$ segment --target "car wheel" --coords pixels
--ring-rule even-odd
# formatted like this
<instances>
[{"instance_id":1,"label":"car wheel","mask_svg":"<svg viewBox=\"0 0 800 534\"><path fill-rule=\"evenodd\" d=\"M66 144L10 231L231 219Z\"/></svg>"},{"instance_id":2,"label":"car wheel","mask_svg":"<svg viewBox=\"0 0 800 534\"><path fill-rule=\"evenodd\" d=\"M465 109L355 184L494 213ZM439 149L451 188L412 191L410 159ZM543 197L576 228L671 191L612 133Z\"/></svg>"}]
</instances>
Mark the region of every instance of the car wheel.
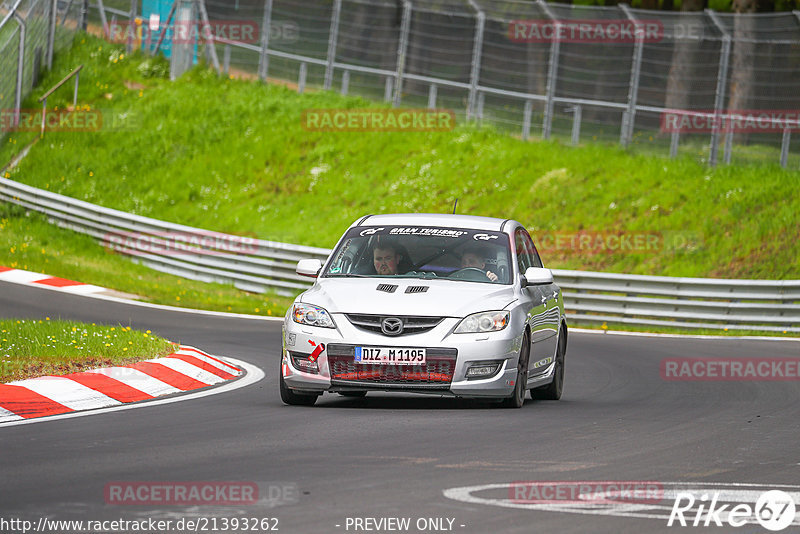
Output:
<instances>
[{"instance_id":1,"label":"car wheel","mask_svg":"<svg viewBox=\"0 0 800 534\"><path fill-rule=\"evenodd\" d=\"M349 391L345 392L339 392L339 395L346 397L357 398L363 398L367 395L367 391Z\"/></svg>"},{"instance_id":2,"label":"car wheel","mask_svg":"<svg viewBox=\"0 0 800 534\"><path fill-rule=\"evenodd\" d=\"M286 386L284 379L281 372L279 380L281 401L288 405L310 406L314 405L319 395L315 394L302 394L294 392Z\"/></svg>"},{"instance_id":3,"label":"car wheel","mask_svg":"<svg viewBox=\"0 0 800 534\"><path fill-rule=\"evenodd\" d=\"M562 329L559 335L553 380L549 385L531 390L531 395L533 399L548 400L559 400L562 394L563 388L565 366L566 338Z\"/></svg>"},{"instance_id":4,"label":"car wheel","mask_svg":"<svg viewBox=\"0 0 800 534\"><path fill-rule=\"evenodd\" d=\"M527 377L530 348L530 338L528 333L526 332L523 338L522 345L518 362L518 370L516 378L514 390L512 396L504 399L502 405L508 408L521 408L524 403L526 392Z\"/></svg>"}]
</instances>

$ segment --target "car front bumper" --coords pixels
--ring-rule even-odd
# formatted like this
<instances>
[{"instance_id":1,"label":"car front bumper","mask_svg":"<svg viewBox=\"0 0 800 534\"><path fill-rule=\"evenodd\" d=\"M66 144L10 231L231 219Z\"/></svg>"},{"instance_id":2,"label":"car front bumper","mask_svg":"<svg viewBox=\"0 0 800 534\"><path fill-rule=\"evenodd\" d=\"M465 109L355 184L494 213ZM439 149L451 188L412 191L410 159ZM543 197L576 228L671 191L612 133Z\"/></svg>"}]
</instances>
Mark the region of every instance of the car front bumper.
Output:
<instances>
[{"instance_id":1,"label":"car front bumper","mask_svg":"<svg viewBox=\"0 0 800 534\"><path fill-rule=\"evenodd\" d=\"M392 337L354 327L343 314L332 314L337 328L325 328L302 325L294 322L288 315L284 322L281 372L286 385L291 389L308 393L383 390L483 398L500 398L512 395L517 375L517 366L523 332L516 333L509 327L499 332L476 334L452 334L460 319L446 317L434 328L426 332ZM361 364L354 362L353 350L358 347L426 348L428 363L424 366L412 366ZM467 371L473 364L499 363L496 373L485 378L466 378ZM318 372L309 372L293 362L292 355L301 360L313 356Z\"/></svg>"}]
</instances>

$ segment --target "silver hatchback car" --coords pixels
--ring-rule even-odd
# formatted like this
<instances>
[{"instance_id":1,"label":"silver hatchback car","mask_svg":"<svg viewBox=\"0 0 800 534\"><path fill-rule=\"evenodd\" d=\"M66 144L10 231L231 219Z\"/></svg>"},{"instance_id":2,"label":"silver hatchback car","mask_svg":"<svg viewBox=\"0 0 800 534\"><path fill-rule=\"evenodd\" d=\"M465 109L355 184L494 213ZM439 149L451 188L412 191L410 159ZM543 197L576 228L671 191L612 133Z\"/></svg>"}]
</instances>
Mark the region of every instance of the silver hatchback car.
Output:
<instances>
[{"instance_id":1,"label":"silver hatchback car","mask_svg":"<svg viewBox=\"0 0 800 534\"><path fill-rule=\"evenodd\" d=\"M562 394L567 337L563 298L550 270L545 269L528 231L517 221L473 216L433 214L400 214L362 217L348 229L324 264L318 260L300 260L297 273L317 279L312 287L298 296L284 318L280 384L281 399L289 405L312 405L324 391L358 398L374 390L422 393L501 401L508 407L522 407L528 389L533 398L558 400Z\"/></svg>"}]
</instances>

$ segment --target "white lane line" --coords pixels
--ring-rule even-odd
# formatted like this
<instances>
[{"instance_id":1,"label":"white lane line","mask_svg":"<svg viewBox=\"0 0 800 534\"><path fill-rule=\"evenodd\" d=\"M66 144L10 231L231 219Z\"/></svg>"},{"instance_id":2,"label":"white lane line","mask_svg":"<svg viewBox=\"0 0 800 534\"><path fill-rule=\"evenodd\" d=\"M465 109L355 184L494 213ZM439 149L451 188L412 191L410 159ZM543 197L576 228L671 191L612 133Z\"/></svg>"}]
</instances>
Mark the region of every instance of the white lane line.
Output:
<instances>
[{"instance_id":1,"label":"white lane line","mask_svg":"<svg viewBox=\"0 0 800 534\"><path fill-rule=\"evenodd\" d=\"M137 369L125 367L112 367L114 368L96 369L85 372L105 375L121 382L133 388L155 397L167 394L177 393L181 392L181 390L143 372Z\"/></svg>"},{"instance_id":2,"label":"white lane line","mask_svg":"<svg viewBox=\"0 0 800 534\"><path fill-rule=\"evenodd\" d=\"M800 342L800 338L761 336L737 336L715 335L683 334L652 333L644 332L635 332L606 330L587 329L575 327L569 327L569 333L624 336L641 337L655 337L685 339L720 340L739 340L762 341L785 341Z\"/></svg>"},{"instance_id":3,"label":"white lane line","mask_svg":"<svg viewBox=\"0 0 800 534\"><path fill-rule=\"evenodd\" d=\"M226 380L226 379L213 374L183 360L169 357L161 357L143 361L160 364L191 378L209 385L218 383Z\"/></svg>"},{"instance_id":4,"label":"white lane line","mask_svg":"<svg viewBox=\"0 0 800 534\"><path fill-rule=\"evenodd\" d=\"M13 382L8 385L15 385L24 387L67 407L73 410L83 410L118 405L122 403L99 392L72 380L68 378L52 376L46 376Z\"/></svg>"},{"instance_id":5,"label":"white lane line","mask_svg":"<svg viewBox=\"0 0 800 534\"><path fill-rule=\"evenodd\" d=\"M0 428L28 424L32 424L56 420L90 416L99 414L157 406L194 399L227 392L254 384L265 377L264 372L258 367L243 361L230 358L224 359L244 368L247 374L241 379L230 381L217 387L173 397L104 408L31 419L26 419L4 423L0 423Z\"/></svg>"}]
</instances>

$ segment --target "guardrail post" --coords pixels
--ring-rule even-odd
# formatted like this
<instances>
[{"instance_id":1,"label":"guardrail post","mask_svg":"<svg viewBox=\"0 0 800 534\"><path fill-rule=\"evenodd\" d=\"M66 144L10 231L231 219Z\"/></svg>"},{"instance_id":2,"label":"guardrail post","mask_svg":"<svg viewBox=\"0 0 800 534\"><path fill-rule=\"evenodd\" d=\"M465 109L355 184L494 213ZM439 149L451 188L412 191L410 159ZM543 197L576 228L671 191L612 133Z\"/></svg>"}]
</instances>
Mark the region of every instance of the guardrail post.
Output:
<instances>
[{"instance_id":1,"label":"guardrail post","mask_svg":"<svg viewBox=\"0 0 800 534\"><path fill-rule=\"evenodd\" d=\"M727 165L731 163L732 149L733 139L734 133L731 128L728 128L725 135L724 142L723 162Z\"/></svg>"},{"instance_id":2,"label":"guardrail post","mask_svg":"<svg viewBox=\"0 0 800 534\"><path fill-rule=\"evenodd\" d=\"M50 10L48 22L48 34L46 54L46 63L48 71L52 69L53 51L54 47L55 33L57 18L57 8L58 0L51 0L50 5Z\"/></svg>"},{"instance_id":3,"label":"guardrail post","mask_svg":"<svg viewBox=\"0 0 800 534\"><path fill-rule=\"evenodd\" d=\"M542 130L542 138L549 139L551 134L555 94L560 51L560 40L558 36L560 33L561 22L555 17L547 4L544 0L537 0L539 5L554 25L552 38L548 69L548 75L546 91L546 97Z\"/></svg>"},{"instance_id":4,"label":"guardrail post","mask_svg":"<svg viewBox=\"0 0 800 534\"><path fill-rule=\"evenodd\" d=\"M258 76L260 80L267 81L269 61L269 42L271 30L272 0L265 0L264 5L264 13L262 21L261 48L259 59L258 72Z\"/></svg>"},{"instance_id":5,"label":"guardrail post","mask_svg":"<svg viewBox=\"0 0 800 534\"><path fill-rule=\"evenodd\" d=\"M475 112L477 91L480 75L482 52L485 24L485 14L474 0L469 0L470 5L476 12L476 23L471 64L470 85L466 115L467 120L470 120L472 116Z\"/></svg>"},{"instance_id":6,"label":"guardrail post","mask_svg":"<svg viewBox=\"0 0 800 534\"><path fill-rule=\"evenodd\" d=\"M787 166L790 141L791 130L788 126L784 128L783 132L781 149L780 162L781 167L786 168Z\"/></svg>"},{"instance_id":7,"label":"guardrail post","mask_svg":"<svg viewBox=\"0 0 800 534\"><path fill-rule=\"evenodd\" d=\"M436 107L437 93L437 85L433 83L429 86L428 101L427 107L430 109L434 109Z\"/></svg>"},{"instance_id":8,"label":"guardrail post","mask_svg":"<svg viewBox=\"0 0 800 534\"><path fill-rule=\"evenodd\" d=\"M329 90L332 85L337 44L342 0L334 0L334 4L329 35L326 70L325 69L324 89Z\"/></svg>"},{"instance_id":9,"label":"guardrail post","mask_svg":"<svg viewBox=\"0 0 800 534\"><path fill-rule=\"evenodd\" d=\"M478 121L482 122L483 118L484 103L485 97L485 93L479 91L476 98L477 103L476 104L476 108L475 115Z\"/></svg>"},{"instance_id":10,"label":"guardrail post","mask_svg":"<svg viewBox=\"0 0 800 534\"><path fill-rule=\"evenodd\" d=\"M349 88L350 72L349 70L344 70L342 75L341 94L343 95L347 95L348 93Z\"/></svg>"},{"instance_id":11,"label":"guardrail post","mask_svg":"<svg viewBox=\"0 0 800 534\"><path fill-rule=\"evenodd\" d=\"M620 8L631 22L634 24L635 38L630 83L629 81L628 105L625 117L621 128L620 143L623 147L627 147L631 143L635 122L636 110L643 52L645 35L641 24L631 11L628 5L624 4L619 4Z\"/></svg>"},{"instance_id":12,"label":"guardrail post","mask_svg":"<svg viewBox=\"0 0 800 534\"><path fill-rule=\"evenodd\" d=\"M527 140L530 134L531 120L532 111L533 103L531 100L526 100L524 104L522 131L521 135L523 140Z\"/></svg>"},{"instance_id":13,"label":"guardrail post","mask_svg":"<svg viewBox=\"0 0 800 534\"><path fill-rule=\"evenodd\" d=\"M724 100L729 60L731 48L731 38L729 33L719 20L715 12L709 9L705 9L705 13L710 17L712 21L722 34L722 41L715 98L714 111L714 127L712 128L710 149L709 152L709 165L713 167L717 165L720 122Z\"/></svg>"},{"instance_id":14,"label":"guardrail post","mask_svg":"<svg viewBox=\"0 0 800 534\"><path fill-rule=\"evenodd\" d=\"M19 25L20 29L17 74L15 92L14 119L14 123L15 127L19 125L23 80L24 74L26 30L27 29L25 20L15 11L13 17Z\"/></svg>"},{"instance_id":15,"label":"guardrail post","mask_svg":"<svg viewBox=\"0 0 800 534\"><path fill-rule=\"evenodd\" d=\"M398 44L395 82L393 102L393 106L396 107L400 105L402 97L402 85L406 58L409 36L412 11L413 7L410 0L403 0L403 15Z\"/></svg>"}]
</instances>

